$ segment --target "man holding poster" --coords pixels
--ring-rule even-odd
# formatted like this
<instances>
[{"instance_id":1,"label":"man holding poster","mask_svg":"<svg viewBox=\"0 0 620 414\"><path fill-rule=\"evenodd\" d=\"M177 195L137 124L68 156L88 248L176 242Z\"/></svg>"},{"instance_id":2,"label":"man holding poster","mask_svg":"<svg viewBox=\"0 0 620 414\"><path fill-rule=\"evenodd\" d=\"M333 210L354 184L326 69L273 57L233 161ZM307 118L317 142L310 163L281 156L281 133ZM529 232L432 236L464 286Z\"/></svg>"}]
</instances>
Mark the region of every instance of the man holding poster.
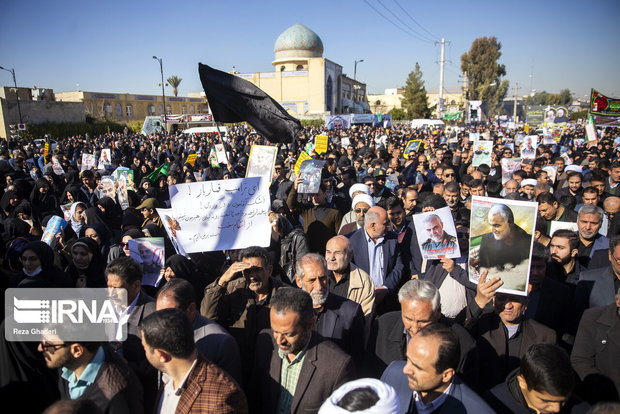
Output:
<instances>
[{"instance_id":1,"label":"man holding poster","mask_svg":"<svg viewBox=\"0 0 620 414\"><path fill-rule=\"evenodd\" d=\"M504 282L503 290L508 293L526 295L529 276L529 262L533 241L533 236L537 210L537 203L504 200L501 204L495 199L475 196L472 202L472 218L470 238L470 249L469 264L472 281L477 282L478 277L485 271L489 277L500 277Z\"/></svg>"}]
</instances>

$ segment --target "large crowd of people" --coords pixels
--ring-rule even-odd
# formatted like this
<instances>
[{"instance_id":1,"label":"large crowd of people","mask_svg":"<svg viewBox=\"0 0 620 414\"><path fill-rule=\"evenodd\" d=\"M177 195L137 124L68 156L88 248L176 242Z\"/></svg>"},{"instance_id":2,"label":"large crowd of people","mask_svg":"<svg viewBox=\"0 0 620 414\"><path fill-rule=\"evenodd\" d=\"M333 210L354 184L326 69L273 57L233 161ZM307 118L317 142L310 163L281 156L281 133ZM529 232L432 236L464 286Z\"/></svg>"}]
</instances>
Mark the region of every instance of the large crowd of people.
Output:
<instances>
[{"instance_id":1,"label":"large crowd of people","mask_svg":"<svg viewBox=\"0 0 620 414\"><path fill-rule=\"evenodd\" d=\"M413 129L404 124L386 128L364 125L335 130L309 126L291 143L280 144L271 183L271 245L238 250L181 254L165 230L156 208L170 207L169 187L182 183L245 177L252 145L271 145L245 125L229 126L227 136L166 134L145 136L128 133L67 137L43 148L23 139L0 144L2 288L114 287L127 289L127 340L119 344L47 338L39 343L0 341L0 396L18 402L21 412L74 413L494 413L620 413L620 129L601 129L597 141L588 141L582 124L570 124L532 149L523 129L508 129L490 123L442 129ZM470 280L467 267L472 195L537 203L538 215L530 254L530 241L515 244L509 257L530 258L527 296L499 292L503 279L481 276L476 284ZM293 173L297 158L318 133L329 136L328 152L311 156L325 161L317 194L298 193L302 179ZM130 256L129 241L145 237L165 238L165 260L157 286L144 285L145 267ZM134 171L126 201L118 199L121 192L104 190L102 180L121 166ZM451 211L457 235L447 234L441 217L434 215L416 229L412 216L446 207ZM492 142L490 162L475 166L472 133ZM66 217L68 223L51 244L40 240L52 216ZM455 250L459 245L461 258L423 259L423 251L440 247ZM110 148L110 162L83 169L82 154L98 155ZM513 172L502 170L503 160L520 157L522 147L531 152ZM514 222L498 211L496 240ZM211 150L216 143L224 146L228 162L220 164ZM491 266L498 257L492 252L478 258ZM410 140L422 140L417 150L404 153ZM570 225L551 232L552 222ZM419 245L419 232L429 240Z\"/></svg>"}]
</instances>

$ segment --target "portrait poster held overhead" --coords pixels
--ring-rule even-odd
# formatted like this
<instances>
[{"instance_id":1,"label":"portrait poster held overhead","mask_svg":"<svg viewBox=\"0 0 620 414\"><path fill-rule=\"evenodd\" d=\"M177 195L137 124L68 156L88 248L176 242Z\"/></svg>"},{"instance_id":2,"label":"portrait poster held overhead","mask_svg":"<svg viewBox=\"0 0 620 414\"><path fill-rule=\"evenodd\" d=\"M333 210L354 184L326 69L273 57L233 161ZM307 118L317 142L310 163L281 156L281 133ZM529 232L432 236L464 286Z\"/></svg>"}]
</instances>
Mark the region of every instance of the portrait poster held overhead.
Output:
<instances>
[{"instance_id":1,"label":"portrait poster held overhead","mask_svg":"<svg viewBox=\"0 0 620 414\"><path fill-rule=\"evenodd\" d=\"M404 158L409 159L409 154L412 152L417 152L419 149L422 142L422 140L417 139L419 140L411 140L407 142L403 155Z\"/></svg>"},{"instance_id":2,"label":"portrait poster held overhead","mask_svg":"<svg viewBox=\"0 0 620 414\"><path fill-rule=\"evenodd\" d=\"M270 243L271 227L268 217L270 206L269 188L260 184L260 177L249 177L251 178L222 180L179 184L169 187L171 206L178 226L175 237L180 247L188 253L240 249L252 246L268 247Z\"/></svg>"},{"instance_id":3,"label":"portrait poster held overhead","mask_svg":"<svg viewBox=\"0 0 620 414\"><path fill-rule=\"evenodd\" d=\"M501 158L502 181L502 185L512 179L512 176L514 172L521 169L521 158Z\"/></svg>"},{"instance_id":4,"label":"portrait poster held overhead","mask_svg":"<svg viewBox=\"0 0 620 414\"><path fill-rule=\"evenodd\" d=\"M80 172L93 169L96 163L96 159L94 155L92 154L83 153L82 156L82 162Z\"/></svg>"},{"instance_id":5,"label":"portrait poster held overhead","mask_svg":"<svg viewBox=\"0 0 620 414\"><path fill-rule=\"evenodd\" d=\"M569 230L574 232L578 232L578 227L577 223L570 222L552 221L551 221L549 234L550 238L555 232L556 231L561 229L565 230Z\"/></svg>"},{"instance_id":6,"label":"portrait poster held overhead","mask_svg":"<svg viewBox=\"0 0 620 414\"><path fill-rule=\"evenodd\" d=\"M262 177L262 184L270 185L273 175L273 171L278 150L279 149L275 146L253 145L251 148L246 173L246 177Z\"/></svg>"},{"instance_id":7,"label":"portrait poster held overhead","mask_svg":"<svg viewBox=\"0 0 620 414\"><path fill-rule=\"evenodd\" d=\"M472 162L472 165L476 167L482 164L487 164L485 165L491 166L491 154L493 147L493 141L475 140L473 146L474 154Z\"/></svg>"},{"instance_id":8,"label":"portrait poster held overhead","mask_svg":"<svg viewBox=\"0 0 620 414\"><path fill-rule=\"evenodd\" d=\"M521 148L520 153L522 159L534 159L536 155L536 150L538 142L538 135L529 135L524 138Z\"/></svg>"},{"instance_id":9,"label":"portrait poster held overhead","mask_svg":"<svg viewBox=\"0 0 620 414\"><path fill-rule=\"evenodd\" d=\"M100 170L105 170L111 163L111 148L107 148L102 150L98 161L98 165L97 169Z\"/></svg>"},{"instance_id":10,"label":"portrait poster held overhead","mask_svg":"<svg viewBox=\"0 0 620 414\"><path fill-rule=\"evenodd\" d=\"M417 239L422 257L427 260L447 258L457 258L461 256L457 237L457 233L449 206L432 211L419 214L415 214L412 216L417 235Z\"/></svg>"},{"instance_id":11,"label":"portrait poster held overhead","mask_svg":"<svg viewBox=\"0 0 620 414\"><path fill-rule=\"evenodd\" d=\"M131 257L141 264L143 272L142 285L153 286L157 286L161 276L161 270L164 265L165 254L164 237L146 237L129 240L130 257Z\"/></svg>"},{"instance_id":12,"label":"portrait poster held overhead","mask_svg":"<svg viewBox=\"0 0 620 414\"><path fill-rule=\"evenodd\" d=\"M188 256L188 253L178 244L177 235L177 231L182 229L174 216L174 211L172 208L166 209L160 208L156 208L157 212L160 218L161 218L162 224L176 252L181 255Z\"/></svg>"},{"instance_id":13,"label":"portrait poster held overhead","mask_svg":"<svg viewBox=\"0 0 620 414\"><path fill-rule=\"evenodd\" d=\"M116 192L116 184L113 176L103 176L97 188L97 194L98 198L106 197L110 197L116 202L115 198Z\"/></svg>"},{"instance_id":14,"label":"portrait poster held overhead","mask_svg":"<svg viewBox=\"0 0 620 414\"><path fill-rule=\"evenodd\" d=\"M472 282L477 283L482 273L487 273L487 278L501 278L504 283L498 292L527 295L531 258L538 205L536 202L519 201L473 196L471 207L470 241L468 266L469 270L469 277Z\"/></svg>"},{"instance_id":15,"label":"portrait poster held overhead","mask_svg":"<svg viewBox=\"0 0 620 414\"><path fill-rule=\"evenodd\" d=\"M300 169L300 173L299 177L303 178L304 182L299 184L298 189L298 193L314 194L318 192L321 181L321 172L326 161L322 160L311 159L303 162Z\"/></svg>"}]
</instances>

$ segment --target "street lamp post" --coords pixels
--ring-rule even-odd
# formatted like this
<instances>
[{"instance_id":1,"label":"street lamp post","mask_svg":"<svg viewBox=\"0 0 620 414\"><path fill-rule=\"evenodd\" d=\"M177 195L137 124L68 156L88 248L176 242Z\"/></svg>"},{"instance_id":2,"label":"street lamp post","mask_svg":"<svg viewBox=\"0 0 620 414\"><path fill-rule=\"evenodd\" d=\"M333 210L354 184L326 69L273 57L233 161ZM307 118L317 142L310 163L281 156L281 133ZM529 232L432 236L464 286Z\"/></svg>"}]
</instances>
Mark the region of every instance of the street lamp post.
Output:
<instances>
[{"instance_id":1,"label":"street lamp post","mask_svg":"<svg viewBox=\"0 0 620 414\"><path fill-rule=\"evenodd\" d=\"M164 82L163 71L163 67L162 58L159 58L153 55L153 59L157 60L159 62L160 68L161 77L162 95L163 103L164 125L164 129L167 133L167 118L165 98Z\"/></svg>"},{"instance_id":2,"label":"street lamp post","mask_svg":"<svg viewBox=\"0 0 620 414\"><path fill-rule=\"evenodd\" d=\"M362 59L360 60L355 60L354 65L354 80L356 80L356 76L357 64L365 61Z\"/></svg>"},{"instance_id":3,"label":"street lamp post","mask_svg":"<svg viewBox=\"0 0 620 414\"><path fill-rule=\"evenodd\" d=\"M0 69L10 72L12 75L14 83L18 109L19 119L20 124L22 124L23 123L22 118L19 96L16 80L15 71L14 69L7 69L3 67L0 66Z\"/></svg>"}]
</instances>

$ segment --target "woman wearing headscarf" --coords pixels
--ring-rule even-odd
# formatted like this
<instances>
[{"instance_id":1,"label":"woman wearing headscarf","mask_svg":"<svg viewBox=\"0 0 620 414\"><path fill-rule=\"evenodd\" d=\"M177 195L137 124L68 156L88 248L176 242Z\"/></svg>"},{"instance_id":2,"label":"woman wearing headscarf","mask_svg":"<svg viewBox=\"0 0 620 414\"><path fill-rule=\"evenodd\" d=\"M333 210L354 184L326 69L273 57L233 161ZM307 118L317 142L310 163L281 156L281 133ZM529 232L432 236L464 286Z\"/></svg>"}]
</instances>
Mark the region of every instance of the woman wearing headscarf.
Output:
<instances>
[{"instance_id":1,"label":"woman wearing headscarf","mask_svg":"<svg viewBox=\"0 0 620 414\"><path fill-rule=\"evenodd\" d=\"M107 258L111 245L111 235L107 227L102 223L95 223L91 225L87 225L82 228L81 237L87 237L92 239L96 242L99 247L100 253L102 258Z\"/></svg>"},{"instance_id":2,"label":"woman wearing headscarf","mask_svg":"<svg viewBox=\"0 0 620 414\"><path fill-rule=\"evenodd\" d=\"M34 241L25 245L20 257L22 268L21 272L12 279L11 286L22 288L41 288L45 287L52 288L73 287L71 280L65 273L54 265L54 253L50 246L41 241Z\"/></svg>"},{"instance_id":3,"label":"woman wearing headscarf","mask_svg":"<svg viewBox=\"0 0 620 414\"><path fill-rule=\"evenodd\" d=\"M87 203L87 199L86 195L82 192L79 184L68 184L65 188L61 197L61 204L80 202Z\"/></svg>"},{"instance_id":4,"label":"woman wearing headscarf","mask_svg":"<svg viewBox=\"0 0 620 414\"><path fill-rule=\"evenodd\" d=\"M52 187L49 181L43 178L36 180L35 185L30 195L30 205L31 203L34 218L39 221L45 216L49 214L56 214L59 207L59 203L57 198L53 192Z\"/></svg>"},{"instance_id":5,"label":"woman wearing headscarf","mask_svg":"<svg viewBox=\"0 0 620 414\"><path fill-rule=\"evenodd\" d=\"M128 244L130 240L145 237L141 230L136 229L132 229L127 231L122 234L120 244L113 245L110 249L107 260L108 264L113 260L119 257L126 256L130 256L130 252Z\"/></svg>"},{"instance_id":6,"label":"woman wearing headscarf","mask_svg":"<svg viewBox=\"0 0 620 414\"><path fill-rule=\"evenodd\" d=\"M65 271L74 283L74 286L79 288L86 287L106 287L106 282L104 274L106 265L102 260L99 246L96 241L89 237L83 237L76 240L71 247L72 260Z\"/></svg>"},{"instance_id":7,"label":"woman wearing headscarf","mask_svg":"<svg viewBox=\"0 0 620 414\"><path fill-rule=\"evenodd\" d=\"M2 239L7 243L3 246L2 257L4 258L3 265L6 268L13 271L19 271L21 268L20 257L25 245L26 245L37 238L31 234L31 228L30 224L18 218L8 218L4 220L4 232L2 235Z\"/></svg>"},{"instance_id":8,"label":"woman wearing headscarf","mask_svg":"<svg viewBox=\"0 0 620 414\"><path fill-rule=\"evenodd\" d=\"M194 288L196 296L195 300L198 308L204 296L204 288L208 285L208 281L201 278L198 267L189 259L179 254L174 254L168 258L165 262L163 270L164 272L164 277L160 282L158 288L162 286L167 282L173 278L179 278L184 279L191 283Z\"/></svg>"},{"instance_id":9,"label":"woman wearing headscarf","mask_svg":"<svg viewBox=\"0 0 620 414\"><path fill-rule=\"evenodd\" d=\"M96 202L97 207L100 211L99 215L110 231L114 240L118 239L122 233L121 229L123 213L119 205L110 197L103 197Z\"/></svg>"},{"instance_id":10,"label":"woman wearing headscarf","mask_svg":"<svg viewBox=\"0 0 620 414\"><path fill-rule=\"evenodd\" d=\"M74 202L71 206L69 211L70 213L70 218L72 230L77 234L79 234L86 221L86 218L84 214L86 210L86 204L82 202Z\"/></svg>"},{"instance_id":11,"label":"woman wearing headscarf","mask_svg":"<svg viewBox=\"0 0 620 414\"><path fill-rule=\"evenodd\" d=\"M18 194L17 190L7 190L2 196L0 200L0 208L2 209L1 213L3 218L10 217L16 207L20 204L22 199Z\"/></svg>"}]
</instances>

